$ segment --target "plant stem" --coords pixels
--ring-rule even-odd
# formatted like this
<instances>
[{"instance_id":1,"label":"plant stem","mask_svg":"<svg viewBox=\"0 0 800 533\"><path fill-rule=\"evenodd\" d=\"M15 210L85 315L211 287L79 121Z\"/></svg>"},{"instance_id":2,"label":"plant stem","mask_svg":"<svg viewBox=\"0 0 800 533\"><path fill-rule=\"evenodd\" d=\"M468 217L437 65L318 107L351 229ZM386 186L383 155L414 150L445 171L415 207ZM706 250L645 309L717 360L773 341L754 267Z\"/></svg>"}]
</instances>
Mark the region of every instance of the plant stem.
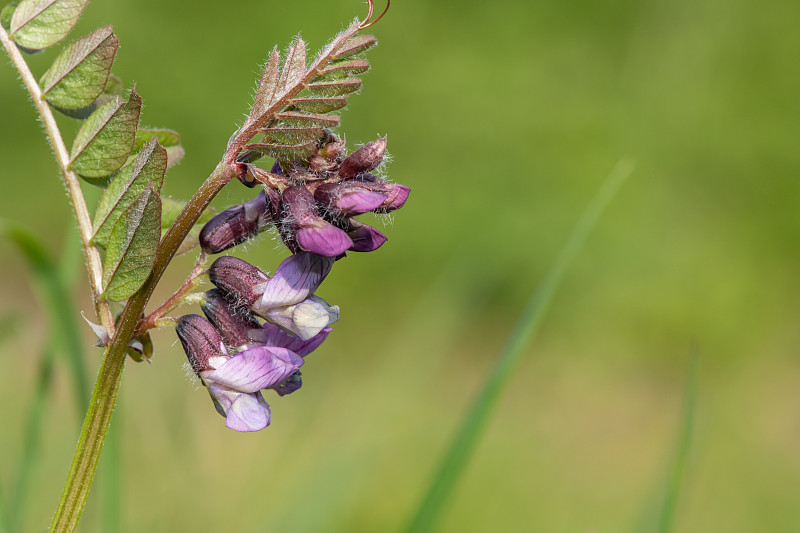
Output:
<instances>
[{"instance_id":1,"label":"plant stem","mask_svg":"<svg viewBox=\"0 0 800 533\"><path fill-rule=\"evenodd\" d=\"M144 318L140 320L132 336L136 337L153 328L158 327L158 320L171 311L183 303L184 299L199 283L198 277L205 272L205 266L207 255L205 252L201 252L196 263L194 268L185 282L173 295L154 311Z\"/></svg>"},{"instance_id":2,"label":"plant stem","mask_svg":"<svg viewBox=\"0 0 800 533\"><path fill-rule=\"evenodd\" d=\"M128 300L118 323L116 332L105 352L90 406L86 416L76 452L59 505L50 528L51 532L72 532L77 527L92 481L110 422L124 366L125 352L146 304L169 263L190 230L213 198L234 177L234 168L225 162L229 159L227 155L184 208L159 244L153 270L141 289Z\"/></svg>"},{"instance_id":3,"label":"plant stem","mask_svg":"<svg viewBox=\"0 0 800 533\"><path fill-rule=\"evenodd\" d=\"M88 210L82 193L77 175L69 169L70 157L51 109L45 100L38 84L18 48L9 38L5 29L0 26L0 40L29 92L46 131L60 169L74 215L78 225L89 277L92 298L98 321L106 328L110 336L114 335L114 320L107 302L101 299L102 289L102 262L98 249L91 244L93 229Z\"/></svg>"}]
</instances>

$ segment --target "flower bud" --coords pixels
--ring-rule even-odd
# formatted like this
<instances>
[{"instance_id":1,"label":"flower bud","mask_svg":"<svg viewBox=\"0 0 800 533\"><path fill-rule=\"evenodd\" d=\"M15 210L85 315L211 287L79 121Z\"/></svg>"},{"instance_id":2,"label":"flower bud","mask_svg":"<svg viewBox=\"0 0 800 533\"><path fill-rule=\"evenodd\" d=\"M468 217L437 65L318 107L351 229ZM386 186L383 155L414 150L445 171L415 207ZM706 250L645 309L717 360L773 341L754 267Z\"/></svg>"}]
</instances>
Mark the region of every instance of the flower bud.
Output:
<instances>
[{"instance_id":1,"label":"flower bud","mask_svg":"<svg viewBox=\"0 0 800 533\"><path fill-rule=\"evenodd\" d=\"M375 141L369 142L354 152L344 159L338 171L339 176L346 178L352 178L374 169L380 164L383 159L387 143L386 138L379 138Z\"/></svg>"},{"instance_id":2,"label":"flower bud","mask_svg":"<svg viewBox=\"0 0 800 533\"><path fill-rule=\"evenodd\" d=\"M252 200L230 208L216 215L204 225L200 233L199 238L202 249L208 253L216 254L243 242L255 236L265 225L270 216L268 212L266 194L262 191Z\"/></svg>"},{"instance_id":3,"label":"flower bud","mask_svg":"<svg viewBox=\"0 0 800 533\"><path fill-rule=\"evenodd\" d=\"M410 188L406 186L398 184L386 184L387 192L387 198L379 208L374 211L377 213L386 213L403 207L410 193Z\"/></svg>"},{"instance_id":4,"label":"flower bud","mask_svg":"<svg viewBox=\"0 0 800 533\"><path fill-rule=\"evenodd\" d=\"M195 314L191 314L180 317L176 326L176 331L189 361L194 371L198 374L213 368L209 363L209 358L227 355L222 339L212 324L204 318Z\"/></svg>"},{"instance_id":5,"label":"flower bud","mask_svg":"<svg viewBox=\"0 0 800 533\"><path fill-rule=\"evenodd\" d=\"M226 294L237 302L248 308L260 300L269 277L256 267L241 259L231 256L223 256L214 261L208 271L211 282Z\"/></svg>"},{"instance_id":6,"label":"flower bud","mask_svg":"<svg viewBox=\"0 0 800 533\"><path fill-rule=\"evenodd\" d=\"M387 241L387 237L380 231L373 227L354 220L348 220L349 224L345 230L353 241L353 245L349 250L357 252L368 252L376 250Z\"/></svg>"},{"instance_id":7,"label":"flower bud","mask_svg":"<svg viewBox=\"0 0 800 533\"><path fill-rule=\"evenodd\" d=\"M289 241L295 240L300 249L327 257L336 257L345 252L353 243L346 233L327 222L320 217L312 194L304 186L294 186L286 189L282 196L282 205L287 216L286 226L283 228L290 233ZM284 235L284 241L288 237Z\"/></svg>"},{"instance_id":8,"label":"flower bud","mask_svg":"<svg viewBox=\"0 0 800 533\"><path fill-rule=\"evenodd\" d=\"M201 305L203 312L219 333L224 343L231 353L247 347L250 343L250 330L260 330L261 326L249 310L236 305L219 289L213 289L205 292L205 298Z\"/></svg>"},{"instance_id":9,"label":"flower bud","mask_svg":"<svg viewBox=\"0 0 800 533\"><path fill-rule=\"evenodd\" d=\"M315 200L331 214L348 217L363 214L378 208L386 201L387 195L371 184L354 180L349 180L336 183L329 183L323 184L316 188L314 195Z\"/></svg>"}]
</instances>

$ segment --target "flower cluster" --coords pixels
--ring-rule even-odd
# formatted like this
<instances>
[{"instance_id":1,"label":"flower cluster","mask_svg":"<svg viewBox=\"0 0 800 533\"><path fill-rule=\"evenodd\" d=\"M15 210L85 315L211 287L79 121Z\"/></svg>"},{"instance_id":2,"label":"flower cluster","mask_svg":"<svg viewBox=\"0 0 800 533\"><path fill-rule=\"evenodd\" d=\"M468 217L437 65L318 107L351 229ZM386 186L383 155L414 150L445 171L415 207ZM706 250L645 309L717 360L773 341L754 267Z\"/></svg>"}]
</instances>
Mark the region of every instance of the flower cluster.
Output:
<instances>
[{"instance_id":1,"label":"flower cluster","mask_svg":"<svg viewBox=\"0 0 800 533\"><path fill-rule=\"evenodd\" d=\"M300 370L306 356L321 345L331 331L330 325L339 319L339 309L314 294L333 266L348 251L366 252L375 250L386 241L385 234L353 218L366 212L386 213L404 206L410 191L408 187L387 182L372 173L383 160L386 144L385 137L371 142L343 158L344 142L326 130L318 141L314 152L303 161L277 162L269 173L247 161L246 155L240 158L240 180L251 187L261 182L265 187L254 199L216 214L201 230L200 243L206 253L218 253L244 242L273 224L292 254L280 264L272 277L243 260L232 256L218 257L207 271L214 288L203 295L201 306L206 317L187 315L180 318L176 329L192 368L207 388L219 413L226 417L228 427L238 431L257 431L270 424L270 410L260 391L271 388L281 396L294 392L302 386Z\"/></svg>"},{"instance_id":2,"label":"flower cluster","mask_svg":"<svg viewBox=\"0 0 800 533\"><path fill-rule=\"evenodd\" d=\"M291 252L306 251L327 257L338 257L347 251L366 252L377 250L387 239L381 231L352 218L368 212L387 213L403 207L411 190L404 185L389 183L372 173L383 161L387 139L381 138L366 144L345 158L341 157L345 143L327 130L319 141L315 152L305 160L282 164L277 161L269 173L250 163L241 163L240 178L247 185L267 184L268 188L250 201L224 211L207 223L200 235L201 246L209 253L218 253L246 240L273 223Z\"/></svg>"}]
</instances>

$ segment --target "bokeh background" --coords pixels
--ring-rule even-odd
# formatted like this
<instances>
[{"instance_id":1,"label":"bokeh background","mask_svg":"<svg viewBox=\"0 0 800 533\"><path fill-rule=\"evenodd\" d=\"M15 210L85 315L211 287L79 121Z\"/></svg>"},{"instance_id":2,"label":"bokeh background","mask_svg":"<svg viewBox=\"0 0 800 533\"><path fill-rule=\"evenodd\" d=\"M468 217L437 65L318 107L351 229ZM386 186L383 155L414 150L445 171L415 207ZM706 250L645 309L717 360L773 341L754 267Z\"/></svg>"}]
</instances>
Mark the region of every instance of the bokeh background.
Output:
<instances>
[{"instance_id":1,"label":"bokeh background","mask_svg":"<svg viewBox=\"0 0 800 533\"><path fill-rule=\"evenodd\" d=\"M373 67L343 116L342 127L351 147L389 133L390 177L414 189L409 202L385 231L390 241L376 254L353 255L338 263L318 294L342 307L342 318L324 347L308 359L302 391L284 398L270 397L274 423L264 432L244 435L227 430L202 389L188 375L173 331L158 332L153 363L127 365L112 431L119 444L121 531L395 531L409 520L456 428L524 307L579 215L621 156L630 156L638 165L568 273L535 341L509 384L440 525L439 531L647 531L648 517L663 489L676 443L691 351L698 352L697 412L675 531L800 531L800 361L800 282L800 148L799 3L789 0L577 0L566 2L396 1L374 31L381 44L368 55ZM212 169L247 110L260 64L274 44L284 47L298 31L315 50L365 8L360 2L322 2L98 0L90 4L73 37L110 23L122 42L113 71L144 97L143 124L178 129L188 156L167 175L166 195L186 199ZM62 186L40 125L10 64L0 67L0 217L29 226L59 256L77 241ZM5 328L0 347L0 487L13 491L41 345L49 327L21 255L8 242L1 242L0 313ZM63 357L56 370L23 531L41 531L48 525L63 485L82 421ZM104 499L113 496L101 470L85 511L81 531L108 531ZM285 254L265 235L236 254L272 271ZM161 298L190 270L193 257L177 260L162 284ZM252 192L233 182L214 203L220 208L247 198ZM92 311L82 272L77 271L72 308ZM101 356L86 327L87 364L94 374ZM54 50L30 58L36 74L45 71Z\"/></svg>"}]
</instances>

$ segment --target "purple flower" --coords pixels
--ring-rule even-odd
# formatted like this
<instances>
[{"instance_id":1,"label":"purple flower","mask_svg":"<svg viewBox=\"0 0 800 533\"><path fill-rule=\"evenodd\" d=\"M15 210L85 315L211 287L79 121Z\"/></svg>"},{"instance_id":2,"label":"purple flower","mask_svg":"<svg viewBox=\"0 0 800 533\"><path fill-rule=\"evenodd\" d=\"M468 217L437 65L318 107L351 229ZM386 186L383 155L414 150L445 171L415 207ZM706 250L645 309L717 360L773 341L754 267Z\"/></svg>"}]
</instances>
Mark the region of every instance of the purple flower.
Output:
<instances>
[{"instance_id":1,"label":"purple flower","mask_svg":"<svg viewBox=\"0 0 800 533\"><path fill-rule=\"evenodd\" d=\"M339 315L339 308L328 303L312 294L329 272L333 263L333 259L305 252L301 252L286 259L279 267L274 278L270 278L256 267L240 259L232 257L220 257L209 268L209 276L212 282L230 298L265 319L306 340L318 334L321 330L337 320Z\"/></svg>"},{"instance_id":2,"label":"purple flower","mask_svg":"<svg viewBox=\"0 0 800 533\"><path fill-rule=\"evenodd\" d=\"M264 308L289 305L298 303L314 293L330 271L334 263L334 259L306 252L299 252L285 259L279 266L274 275L265 286L261 300L256 307Z\"/></svg>"},{"instance_id":3,"label":"purple flower","mask_svg":"<svg viewBox=\"0 0 800 533\"><path fill-rule=\"evenodd\" d=\"M290 242L294 241L300 249L327 257L336 257L342 254L352 245L352 241L345 232L322 219L319 213L312 194L305 186L291 186L284 191L282 197L282 204L284 215L283 225L281 233L285 241Z\"/></svg>"},{"instance_id":4,"label":"purple flower","mask_svg":"<svg viewBox=\"0 0 800 533\"><path fill-rule=\"evenodd\" d=\"M249 330L251 345L278 346L288 349L302 357L304 357L320 346L331 332L331 328L325 328L316 335L307 340L286 333L279 327L267 321L260 330ZM301 372L297 371L281 382L271 387L281 396L287 395L301 388L302 384Z\"/></svg>"},{"instance_id":5,"label":"purple flower","mask_svg":"<svg viewBox=\"0 0 800 533\"><path fill-rule=\"evenodd\" d=\"M301 339L298 337L287 333L277 326L266 321L260 329L250 330L248 334L250 340L254 345L273 346L277 346L287 348L300 356L304 357L320 346L331 332L332 328L324 328L316 335L306 340Z\"/></svg>"},{"instance_id":6,"label":"purple flower","mask_svg":"<svg viewBox=\"0 0 800 533\"><path fill-rule=\"evenodd\" d=\"M343 228L351 238L353 242L353 246L349 250L357 252L367 252L374 251L386 242L387 238L382 232L373 227L354 220L348 220L347 225Z\"/></svg>"},{"instance_id":7,"label":"purple flower","mask_svg":"<svg viewBox=\"0 0 800 533\"><path fill-rule=\"evenodd\" d=\"M381 206L387 199L387 194L370 183L356 180L346 180L341 182L323 184L316 188L314 195L315 200L322 206L325 211L339 217L348 217L369 212Z\"/></svg>"},{"instance_id":8,"label":"purple flower","mask_svg":"<svg viewBox=\"0 0 800 533\"><path fill-rule=\"evenodd\" d=\"M209 391L215 406L220 414L226 417L226 426L237 431L256 431L269 426L271 416L269 406L261 395L260 390L276 385L295 373L304 363L303 358L286 348L278 347L259 346L242 351L233 356L229 355L218 332L210 322L198 315L187 315L179 318L176 330L192 367Z\"/></svg>"},{"instance_id":9,"label":"purple flower","mask_svg":"<svg viewBox=\"0 0 800 533\"><path fill-rule=\"evenodd\" d=\"M386 199L383 203L375 212L384 213L400 209L405 203L410 193L410 188L406 186L398 184L386 184L385 186L388 190Z\"/></svg>"}]
</instances>

